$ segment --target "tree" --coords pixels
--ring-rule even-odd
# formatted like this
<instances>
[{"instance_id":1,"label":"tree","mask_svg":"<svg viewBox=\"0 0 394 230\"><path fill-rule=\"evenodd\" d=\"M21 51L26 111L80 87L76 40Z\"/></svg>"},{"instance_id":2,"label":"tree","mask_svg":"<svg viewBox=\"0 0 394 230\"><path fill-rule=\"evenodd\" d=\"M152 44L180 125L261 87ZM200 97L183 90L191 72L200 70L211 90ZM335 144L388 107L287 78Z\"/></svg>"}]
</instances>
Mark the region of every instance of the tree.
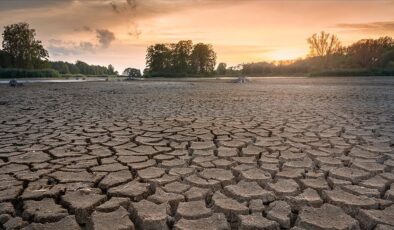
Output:
<instances>
[{"instance_id":1,"label":"tree","mask_svg":"<svg viewBox=\"0 0 394 230\"><path fill-rule=\"evenodd\" d=\"M50 66L51 68L57 70L59 73L64 74L69 74L70 72L69 68L68 67L67 63L60 61L56 61L58 62L51 62L51 66Z\"/></svg>"},{"instance_id":2,"label":"tree","mask_svg":"<svg viewBox=\"0 0 394 230\"><path fill-rule=\"evenodd\" d=\"M4 27L3 38L2 46L4 51L10 54L13 60L13 66L21 68L34 68L34 64L36 64L43 60L47 60L49 56L47 50L45 50L40 41L35 39L36 33L34 29L29 29L29 24L25 23L17 23L19 24L14 24Z\"/></svg>"},{"instance_id":3,"label":"tree","mask_svg":"<svg viewBox=\"0 0 394 230\"><path fill-rule=\"evenodd\" d=\"M191 56L191 59L192 69L194 73L200 73L198 74L204 73L204 74L208 73L212 73L216 64L216 54L213 49L211 45L202 43L199 43L194 46Z\"/></svg>"},{"instance_id":4,"label":"tree","mask_svg":"<svg viewBox=\"0 0 394 230\"><path fill-rule=\"evenodd\" d=\"M367 68L382 66L386 65L390 60L390 51L394 49L394 40L390 37L382 37L378 39L364 39L357 42L351 45L347 48L347 52L350 57L354 63L360 67Z\"/></svg>"},{"instance_id":5,"label":"tree","mask_svg":"<svg viewBox=\"0 0 394 230\"><path fill-rule=\"evenodd\" d=\"M76 65L76 66L79 70L80 72L79 73L88 75L91 74L92 74L92 72L90 66L86 63L78 60L75 65Z\"/></svg>"},{"instance_id":6,"label":"tree","mask_svg":"<svg viewBox=\"0 0 394 230\"><path fill-rule=\"evenodd\" d=\"M183 40L185 41L180 41L176 44L172 45L173 49L172 52L173 70L177 73L185 73L189 71L190 63L190 56L192 52L193 46L192 41L190 40Z\"/></svg>"},{"instance_id":7,"label":"tree","mask_svg":"<svg viewBox=\"0 0 394 230\"><path fill-rule=\"evenodd\" d=\"M4 51L0 50L0 68L11 68L12 66L12 56L8 53Z\"/></svg>"},{"instance_id":8,"label":"tree","mask_svg":"<svg viewBox=\"0 0 394 230\"><path fill-rule=\"evenodd\" d=\"M217 68L217 72L219 75L223 75L226 74L227 68L227 64L225 63L219 63Z\"/></svg>"},{"instance_id":9,"label":"tree","mask_svg":"<svg viewBox=\"0 0 394 230\"><path fill-rule=\"evenodd\" d=\"M147 68L148 68L150 73L156 73L169 72L171 69L171 57L172 55L171 50L168 45L164 44L154 44L156 45L149 46L147 50L146 60Z\"/></svg>"},{"instance_id":10,"label":"tree","mask_svg":"<svg viewBox=\"0 0 394 230\"><path fill-rule=\"evenodd\" d=\"M80 70L75 64L66 62L67 65L70 73L73 74L80 74Z\"/></svg>"},{"instance_id":11,"label":"tree","mask_svg":"<svg viewBox=\"0 0 394 230\"><path fill-rule=\"evenodd\" d=\"M110 64L107 69L108 69L108 74L111 75L117 75L117 71L115 71L114 67Z\"/></svg>"},{"instance_id":12,"label":"tree","mask_svg":"<svg viewBox=\"0 0 394 230\"><path fill-rule=\"evenodd\" d=\"M341 51L341 44L339 40L336 35L330 34L323 31L319 34L314 34L310 37L307 40L308 43L310 47L310 56L313 57L317 57L315 56L322 57L327 56Z\"/></svg>"},{"instance_id":13,"label":"tree","mask_svg":"<svg viewBox=\"0 0 394 230\"><path fill-rule=\"evenodd\" d=\"M141 71L139 69L133 68L126 68L123 73L123 75L125 75L129 77L130 78L139 78L143 75L141 75Z\"/></svg>"}]
</instances>

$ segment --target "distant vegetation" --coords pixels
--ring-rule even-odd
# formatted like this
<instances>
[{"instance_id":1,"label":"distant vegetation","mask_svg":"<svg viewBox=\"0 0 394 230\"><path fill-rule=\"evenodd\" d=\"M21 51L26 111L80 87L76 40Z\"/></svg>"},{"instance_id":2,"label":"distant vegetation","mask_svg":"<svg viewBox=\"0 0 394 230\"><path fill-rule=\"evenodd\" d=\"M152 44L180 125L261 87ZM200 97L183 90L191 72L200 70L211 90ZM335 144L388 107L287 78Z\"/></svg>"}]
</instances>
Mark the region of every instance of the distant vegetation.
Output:
<instances>
[{"instance_id":1,"label":"distant vegetation","mask_svg":"<svg viewBox=\"0 0 394 230\"><path fill-rule=\"evenodd\" d=\"M3 34L2 50L0 50L0 78L29 78L58 77L62 76L67 77L107 76L114 75L118 75L111 64L108 67L95 65L90 65L81 61L77 61L75 64L61 61L48 61L49 56L47 50L42 46L41 41L35 39L36 33L34 29L30 29L28 23L19 23L5 26Z\"/></svg>"},{"instance_id":2,"label":"distant vegetation","mask_svg":"<svg viewBox=\"0 0 394 230\"><path fill-rule=\"evenodd\" d=\"M226 63L219 63L216 69L216 54L211 45L202 43L193 44L192 40L183 40L176 43L162 44L155 44L148 47L146 57L146 68L143 73L143 77L202 77L218 75L225 76L237 76L241 75L254 76L289 76L381 76L394 75L394 40L390 37L383 37L376 39L363 39L348 46L343 46L339 38L335 35L323 32L311 36L307 40L310 51L308 57L294 60L267 62L246 63L228 67ZM74 63L59 61L48 61L49 54L40 41L35 39L36 33L34 29L30 29L28 23L20 23L5 26L3 34L2 50L0 50L0 78L35 77L75 77L98 76L105 77L118 74L112 65L107 66L91 65L81 61ZM122 74L131 78L141 77L141 70L133 68L126 68Z\"/></svg>"},{"instance_id":3,"label":"distant vegetation","mask_svg":"<svg viewBox=\"0 0 394 230\"><path fill-rule=\"evenodd\" d=\"M123 73L123 75L128 77L131 78L138 78L142 77L141 72L139 69L131 68L126 68Z\"/></svg>"},{"instance_id":4,"label":"distant vegetation","mask_svg":"<svg viewBox=\"0 0 394 230\"><path fill-rule=\"evenodd\" d=\"M348 46L342 46L340 40L334 35L322 31L321 33L312 35L307 41L310 47L310 52L308 58L287 61L283 61L268 63L269 62L247 63L237 68L238 73L252 76L295 75L326 76L394 76L394 40L390 37L383 37L376 39L363 39Z\"/></svg>"},{"instance_id":5,"label":"distant vegetation","mask_svg":"<svg viewBox=\"0 0 394 230\"><path fill-rule=\"evenodd\" d=\"M146 65L147 67L144 72L144 75L154 77L158 76L167 77L165 76L173 77L196 76L209 76L215 74L216 54L210 44L199 43L194 45L191 40L184 40L177 43L165 44L157 44L149 46L147 50L146 61Z\"/></svg>"},{"instance_id":6,"label":"distant vegetation","mask_svg":"<svg viewBox=\"0 0 394 230\"><path fill-rule=\"evenodd\" d=\"M38 70L26 69L12 69L8 68L4 69L5 68L0 68L0 78L43 78L58 77L62 76L56 70L50 69L42 69Z\"/></svg>"}]
</instances>

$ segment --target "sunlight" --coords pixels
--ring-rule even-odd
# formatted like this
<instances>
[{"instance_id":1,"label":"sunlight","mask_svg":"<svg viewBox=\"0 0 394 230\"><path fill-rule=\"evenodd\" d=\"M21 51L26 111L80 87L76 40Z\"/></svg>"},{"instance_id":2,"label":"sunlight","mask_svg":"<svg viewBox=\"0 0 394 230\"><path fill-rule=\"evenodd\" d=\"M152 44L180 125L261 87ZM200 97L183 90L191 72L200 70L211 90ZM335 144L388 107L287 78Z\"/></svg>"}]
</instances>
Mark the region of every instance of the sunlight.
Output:
<instances>
[{"instance_id":1,"label":"sunlight","mask_svg":"<svg viewBox=\"0 0 394 230\"><path fill-rule=\"evenodd\" d=\"M267 56L269 58L275 61L282 60L291 60L303 57L307 54L307 52L306 50L298 49L280 49L282 50L277 50L273 52L268 53Z\"/></svg>"}]
</instances>

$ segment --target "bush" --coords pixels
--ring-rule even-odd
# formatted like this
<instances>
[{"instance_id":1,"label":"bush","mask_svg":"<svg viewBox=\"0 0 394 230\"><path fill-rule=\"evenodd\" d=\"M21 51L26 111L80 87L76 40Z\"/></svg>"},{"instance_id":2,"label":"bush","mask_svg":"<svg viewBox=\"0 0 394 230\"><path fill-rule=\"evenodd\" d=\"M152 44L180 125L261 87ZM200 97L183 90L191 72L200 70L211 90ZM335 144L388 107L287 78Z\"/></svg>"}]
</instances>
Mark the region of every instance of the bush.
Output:
<instances>
[{"instance_id":1,"label":"bush","mask_svg":"<svg viewBox=\"0 0 394 230\"><path fill-rule=\"evenodd\" d=\"M8 68L4 69L0 68L0 78L53 78L51 77L56 78L61 76L58 71L51 69L30 70L22 69L10 69Z\"/></svg>"}]
</instances>

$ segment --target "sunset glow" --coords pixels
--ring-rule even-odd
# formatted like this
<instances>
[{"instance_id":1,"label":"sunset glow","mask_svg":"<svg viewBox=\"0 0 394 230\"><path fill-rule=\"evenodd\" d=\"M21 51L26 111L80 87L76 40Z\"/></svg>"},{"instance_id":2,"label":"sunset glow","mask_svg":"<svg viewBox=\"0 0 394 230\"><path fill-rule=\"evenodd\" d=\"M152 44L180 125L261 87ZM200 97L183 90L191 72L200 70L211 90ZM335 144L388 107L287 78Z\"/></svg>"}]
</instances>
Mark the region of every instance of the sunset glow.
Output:
<instances>
[{"instance_id":1,"label":"sunset glow","mask_svg":"<svg viewBox=\"0 0 394 230\"><path fill-rule=\"evenodd\" d=\"M336 34L345 45L362 38L376 38L383 35L394 36L394 1L303 1L209 0L133 0L68 0L60 1L36 0L0 1L0 26L25 21L37 30L37 37L43 41L44 46L48 48L51 60L62 60L74 62L78 59L94 64L106 65L112 64L120 71L129 66L144 68L146 47L157 42L176 42L180 40L191 40L195 43L202 42L212 44L218 56L217 61L234 65L245 62L270 61L282 59L293 59L305 56L308 52L306 38L312 34L323 30ZM101 37L113 33L113 39ZM100 30L109 32L100 35Z\"/></svg>"}]
</instances>

